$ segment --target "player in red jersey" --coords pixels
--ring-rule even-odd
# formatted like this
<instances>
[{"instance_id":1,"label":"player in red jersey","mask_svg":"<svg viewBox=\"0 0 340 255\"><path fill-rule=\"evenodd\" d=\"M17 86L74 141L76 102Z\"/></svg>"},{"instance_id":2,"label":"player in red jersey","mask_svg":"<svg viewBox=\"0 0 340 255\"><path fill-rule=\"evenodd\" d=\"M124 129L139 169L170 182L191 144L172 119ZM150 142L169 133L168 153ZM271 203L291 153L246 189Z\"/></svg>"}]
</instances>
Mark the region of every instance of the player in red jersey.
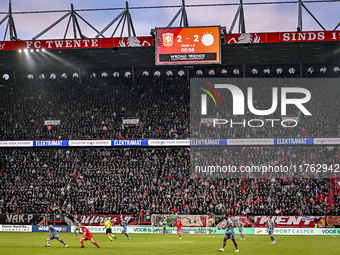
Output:
<instances>
[{"instance_id":1,"label":"player in red jersey","mask_svg":"<svg viewBox=\"0 0 340 255\"><path fill-rule=\"evenodd\" d=\"M82 246L80 247L83 248L84 248L84 244L83 241L85 240L89 240L95 245L99 248L101 247L93 240L93 238L91 232L85 227L84 226L82 223L79 223L79 227L81 228L83 233L84 233L83 235L79 237L75 237L75 238L79 238L80 241Z\"/></svg>"},{"instance_id":2,"label":"player in red jersey","mask_svg":"<svg viewBox=\"0 0 340 255\"><path fill-rule=\"evenodd\" d=\"M177 232L180 238L181 240L182 238L180 232L183 225L182 226L182 222L181 222L179 217L178 217L175 222L174 224L177 228Z\"/></svg>"}]
</instances>

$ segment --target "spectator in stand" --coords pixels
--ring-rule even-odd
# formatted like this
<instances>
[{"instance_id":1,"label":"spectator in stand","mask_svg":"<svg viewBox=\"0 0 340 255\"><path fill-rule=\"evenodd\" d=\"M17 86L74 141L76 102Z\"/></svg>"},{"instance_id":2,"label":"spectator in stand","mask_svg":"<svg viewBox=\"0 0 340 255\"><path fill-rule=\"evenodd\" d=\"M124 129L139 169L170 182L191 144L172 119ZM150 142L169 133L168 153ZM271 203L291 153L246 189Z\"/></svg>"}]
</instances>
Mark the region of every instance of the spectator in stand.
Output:
<instances>
[{"instance_id":1,"label":"spectator in stand","mask_svg":"<svg viewBox=\"0 0 340 255\"><path fill-rule=\"evenodd\" d=\"M190 149L183 147L171 148L61 148L1 149L1 153L5 158L5 170L0 176L1 187L0 194L0 210L4 213L54 213L83 214L100 213L145 215L158 214L215 214L220 215L226 212L231 215L338 215L340 198L338 180L328 178L302 178L294 179L287 176L266 178L246 176L244 178L236 177L215 176L215 178L202 178L190 172ZM256 162L280 164L284 162L298 164L302 164L305 160L310 163L323 162L328 165L339 163L339 148L317 147L262 147L248 148L230 147L226 152L226 161L232 160L239 163L249 164ZM295 161L285 161L292 158L292 154L296 154Z\"/></svg>"},{"instance_id":2,"label":"spectator in stand","mask_svg":"<svg viewBox=\"0 0 340 255\"><path fill-rule=\"evenodd\" d=\"M111 77L112 78L96 78L82 79L81 85L78 79L34 80L23 79L16 85L8 85L0 87L0 91L3 96L0 99L0 140L63 139L111 139L152 138L187 138L189 133L189 91L187 81L177 78L156 78L140 77L134 84L131 79ZM140 118L141 122L139 126L126 127L122 125L122 117ZM44 126L44 120L50 119L62 120L59 126Z\"/></svg>"},{"instance_id":3,"label":"spectator in stand","mask_svg":"<svg viewBox=\"0 0 340 255\"><path fill-rule=\"evenodd\" d=\"M273 138L286 137L338 137L340 133L340 103L336 93L339 89L337 85L320 87L312 84L308 87L312 94L318 94L305 105L313 116L306 116L299 114L296 107L288 107L286 116L299 116L298 126L291 128L283 128L278 120L273 127L269 121L261 127L254 128L250 127L244 128L240 124L230 128L230 125L218 125L215 129L209 124L202 124L197 106L194 101L190 107L190 90L188 81L180 77L151 77L141 76L134 80L122 77L92 78L84 78L81 83L76 79L57 79L35 80L23 79L19 80L17 85L9 84L0 87L1 96L0 101L0 140L65 139L145 139L149 138L160 139L210 138L262 138L269 137ZM271 91L264 85L259 85L254 92L254 108L259 109L268 109L272 106ZM221 109L216 107L208 107L210 116L232 116L232 101L221 94L225 107ZM234 122L241 122L245 119L259 119L247 109L245 115L232 117ZM139 118L140 124L125 127L122 123L122 117ZM60 125L54 126L44 126L44 121L50 119L60 120ZM276 79L275 87L282 87L286 86L285 80ZM263 118L270 119L282 119L276 112ZM245 93L246 87L241 88Z\"/></svg>"}]
</instances>

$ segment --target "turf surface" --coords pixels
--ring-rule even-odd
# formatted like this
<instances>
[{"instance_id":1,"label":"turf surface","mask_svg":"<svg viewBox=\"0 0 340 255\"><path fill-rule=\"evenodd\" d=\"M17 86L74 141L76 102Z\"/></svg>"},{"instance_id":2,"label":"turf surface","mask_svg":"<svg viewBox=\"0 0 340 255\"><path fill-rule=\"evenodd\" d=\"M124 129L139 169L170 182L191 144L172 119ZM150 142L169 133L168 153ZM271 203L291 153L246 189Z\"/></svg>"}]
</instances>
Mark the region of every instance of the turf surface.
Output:
<instances>
[{"instance_id":1,"label":"turf surface","mask_svg":"<svg viewBox=\"0 0 340 255\"><path fill-rule=\"evenodd\" d=\"M164 236L157 234L132 234L130 240L127 240L126 236L121 234L116 234L117 239L112 242L105 234L93 234L93 239L101 246L100 250L88 241L84 241L85 249L80 249L80 243L73 233L60 233L60 237L70 246L67 248L56 240L51 240L51 246L47 248L44 246L49 233L9 233L0 232L0 254L46 254L50 255L59 254L65 255L70 254L74 255L79 254L98 254L102 255L109 254L122 254L126 255L133 254L145 254L150 255L157 254L219 254L217 249L221 248L223 237L222 235L184 235L181 241L176 234ZM277 245L270 245L271 241L269 236L246 236L246 241L240 241L238 234L236 239L240 252L237 254L286 254L310 255L325 254L329 255L334 254L340 254L340 236L276 236ZM235 249L231 241L228 241L227 245L223 254L235 254Z\"/></svg>"}]
</instances>

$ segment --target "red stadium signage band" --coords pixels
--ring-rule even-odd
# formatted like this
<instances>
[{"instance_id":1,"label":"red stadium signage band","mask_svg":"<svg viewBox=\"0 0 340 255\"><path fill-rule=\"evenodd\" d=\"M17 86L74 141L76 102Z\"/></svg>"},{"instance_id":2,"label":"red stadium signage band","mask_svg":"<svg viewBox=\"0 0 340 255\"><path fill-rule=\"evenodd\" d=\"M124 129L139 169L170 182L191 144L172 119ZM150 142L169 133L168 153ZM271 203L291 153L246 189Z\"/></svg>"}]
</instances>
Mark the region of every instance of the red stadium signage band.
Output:
<instances>
[{"instance_id":1,"label":"red stadium signage band","mask_svg":"<svg viewBox=\"0 0 340 255\"><path fill-rule=\"evenodd\" d=\"M153 46L153 40L151 36L147 37L133 37L111 38L98 38L80 39L40 40L14 41L6 41L0 42L0 51L21 50L27 49L28 50L39 50L43 49L47 50L64 49L88 49L101 48L124 47L144 47Z\"/></svg>"},{"instance_id":2,"label":"red stadium signage band","mask_svg":"<svg viewBox=\"0 0 340 255\"><path fill-rule=\"evenodd\" d=\"M13 43L15 42L9 41L3 41L1 42L0 40L0 51L8 51L13 50Z\"/></svg>"},{"instance_id":3,"label":"red stadium signage band","mask_svg":"<svg viewBox=\"0 0 340 255\"><path fill-rule=\"evenodd\" d=\"M78 221L86 225L90 225L88 224L95 225L99 225L105 222L104 218L107 217L108 220L112 222L114 222L115 225L120 225L121 221L120 219L120 215L104 214L78 214L77 217ZM132 215L122 215L123 218L128 217L132 217ZM128 224L130 225L135 225L135 220L133 220L133 221Z\"/></svg>"},{"instance_id":4,"label":"red stadium signage band","mask_svg":"<svg viewBox=\"0 0 340 255\"><path fill-rule=\"evenodd\" d=\"M127 37L117 38L113 38L113 47L144 47L153 46L153 39L150 35L149 37Z\"/></svg>"},{"instance_id":5,"label":"red stadium signage band","mask_svg":"<svg viewBox=\"0 0 340 255\"><path fill-rule=\"evenodd\" d=\"M284 32L262 33L255 33L233 34L225 34L225 44L241 44L264 43L273 43L296 42L313 42L336 41L340 41L340 31L308 31L304 32Z\"/></svg>"},{"instance_id":6,"label":"red stadium signage band","mask_svg":"<svg viewBox=\"0 0 340 255\"><path fill-rule=\"evenodd\" d=\"M75 49L80 48L78 49L89 48L104 48L111 43L107 40L91 39L66 39L64 40L44 40L26 41L22 41L14 42L14 50L25 49L29 49L27 50L34 49ZM113 39L108 39L111 40Z\"/></svg>"},{"instance_id":7,"label":"red stadium signage band","mask_svg":"<svg viewBox=\"0 0 340 255\"><path fill-rule=\"evenodd\" d=\"M295 227L304 228L309 228L314 227L315 217L313 216L273 216L272 218L274 223L276 227L285 228ZM267 225L268 217L270 216L255 216L255 224L260 227L266 227Z\"/></svg>"}]
</instances>

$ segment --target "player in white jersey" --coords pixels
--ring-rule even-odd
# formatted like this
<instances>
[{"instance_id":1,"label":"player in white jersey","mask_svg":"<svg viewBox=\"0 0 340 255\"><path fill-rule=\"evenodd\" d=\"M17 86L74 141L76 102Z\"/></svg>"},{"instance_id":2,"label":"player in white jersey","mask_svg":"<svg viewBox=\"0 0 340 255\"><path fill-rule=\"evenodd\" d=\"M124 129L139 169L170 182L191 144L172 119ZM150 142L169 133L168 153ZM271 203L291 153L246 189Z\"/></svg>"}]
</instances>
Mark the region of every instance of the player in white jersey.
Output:
<instances>
[{"instance_id":1,"label":"player in white jersey","mask_svg":"<svg viewBox=\"0 0 340 255\"><path fill-rule=\"evenodd\" d=\"M48 222L46 224L50 233L49 239L48 237L47 240L47 245L44 246L46 247L50 247L50 240L56 239L60 242L66 246L64 247L68 247L68 246L59 236L56 229L51 225L50 221L46 221Z\"/></svg>"},{"instance_id":2,"label":"player in white jersey","mask_svg":"<svg viewBox=\"0 0 340 255\"><path fill-rule=\"evenodd\" d=\"M74 220L74 224L75 228L74 229L75 236L77 237L77 232L82 233L80 234L84 234L80 231L79 222L76 217L76 216L72 219Z\"/></svg>"},{"instance_id":3,"label":"player in white jersey","mask_svg":"<svg viewBox=\"0 0 340 255\"><path fill-rule=\"evenodd\" d=\"M221 227L218 227L218 229L226 229L224 237L223 242L222 248L218 249L218 251L223 252L224 252L224 248L226 245L228 239L231 239L233 242L236 249L235 253L236 252L240 252L239 251L235 238L235 234L232 220L230 218L229 219L227 213L226 215L225 213L223 222L224 220L225 225Z\"/></svg>"},{"instance_id":4,"label":"player in white jersey","mask_svg":"<svg viewBox=\"0 0 340 255\"><path fill-rule=\"evenodd\" d=\"M276 242L273 236L275 225L273 221L272 222L272 217L269 217L268 219L267 226L267 230L269 235L270 235L272 243L270 244L276 244Z\"/></svg>"},{"instance_id":5,"label":"player in white jersey","mask_svg":"<svg viewBox=\"0 0 340 255\"><path fill-rule=\"evenodd\" d=\"M244 225L241 220L242 219L238 219L237 227L239 228L239 232L241 237L241 241L242 239L245 240L245 238L243 234L244 226Z\"/></svg>"}]
</instances>

